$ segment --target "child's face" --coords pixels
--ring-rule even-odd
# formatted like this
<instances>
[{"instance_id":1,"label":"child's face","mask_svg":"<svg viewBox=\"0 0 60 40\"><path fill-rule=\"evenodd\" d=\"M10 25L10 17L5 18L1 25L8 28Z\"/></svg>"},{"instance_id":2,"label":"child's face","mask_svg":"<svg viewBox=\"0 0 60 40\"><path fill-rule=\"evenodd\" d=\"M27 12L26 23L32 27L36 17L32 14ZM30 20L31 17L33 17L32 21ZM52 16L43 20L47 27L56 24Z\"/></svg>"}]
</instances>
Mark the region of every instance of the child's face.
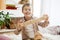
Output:
<instances>
[{"instance_id":1,"label":"child's face","mask_svg":"<svg viewBox=\"0 0 60 40\"><path fill-rule=\"evenodd\" d=\"M32 15L30 6L26 6L22 9L24 10L22 11L25 17L31 17Z\"/></svg>"}]
</instances>

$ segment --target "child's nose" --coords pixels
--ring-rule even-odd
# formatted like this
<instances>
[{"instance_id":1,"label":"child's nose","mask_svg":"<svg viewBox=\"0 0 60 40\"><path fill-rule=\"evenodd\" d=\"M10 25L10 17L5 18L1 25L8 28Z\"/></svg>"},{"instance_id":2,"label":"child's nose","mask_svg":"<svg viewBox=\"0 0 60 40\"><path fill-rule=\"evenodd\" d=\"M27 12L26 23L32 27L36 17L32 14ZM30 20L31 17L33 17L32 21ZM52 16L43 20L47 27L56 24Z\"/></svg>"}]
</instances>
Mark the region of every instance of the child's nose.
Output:
<instances>
[{"instance_id":1,"label":"child's nose","mask_svg":"<svg viewBox=\"0 0 60 40\"><path fill-rule=\"evenodd\" d=\"M29 12L29 10L26 11Z\"/></svg>"},{"instance_id":2,"label":"child's nose","mask_svg":"<svg viewBox=\"0 0 60 40\"><path fill-rule=\"evenodd\" d=\"M29 10L26 11L29 12Z\"/></svg>"}]
</instances>

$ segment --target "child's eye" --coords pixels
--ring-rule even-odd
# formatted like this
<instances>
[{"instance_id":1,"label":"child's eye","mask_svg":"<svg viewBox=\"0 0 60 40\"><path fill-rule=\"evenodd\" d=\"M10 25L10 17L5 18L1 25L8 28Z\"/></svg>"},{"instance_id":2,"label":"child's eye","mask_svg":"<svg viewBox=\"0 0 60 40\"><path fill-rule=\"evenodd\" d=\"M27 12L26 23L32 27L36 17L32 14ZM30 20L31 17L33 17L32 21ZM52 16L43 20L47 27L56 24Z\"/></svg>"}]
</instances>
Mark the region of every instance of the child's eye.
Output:
<instances>
[{"instance_id":1,"label":"child's eye","mask_svg":"<svg viewBox=\"0 0 60 40\"><path fill-rule=\"evenodd\" d=\"M31 9L28 10L31 11Z\"/></svg>"},{"instance_id":2,"label":"child's eye","mask_svg":"<svg viewBox=\"0 0 60 40\"><path fill-rule=\"evenodd\" d=\"M26 9L25 9L26 11L28 10Z\"/></svg>"}]
</instances>

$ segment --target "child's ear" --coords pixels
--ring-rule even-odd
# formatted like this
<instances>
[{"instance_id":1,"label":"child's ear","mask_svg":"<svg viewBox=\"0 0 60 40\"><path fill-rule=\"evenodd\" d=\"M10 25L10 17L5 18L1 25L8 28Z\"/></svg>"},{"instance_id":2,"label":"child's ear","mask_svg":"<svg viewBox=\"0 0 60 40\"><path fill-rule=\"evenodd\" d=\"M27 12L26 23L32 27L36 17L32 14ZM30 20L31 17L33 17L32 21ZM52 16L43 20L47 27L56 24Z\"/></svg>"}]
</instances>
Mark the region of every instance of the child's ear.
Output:
<instances>
[{"instance_id":1,"label":"child's ear","mask_svg":"<svg viewBox=\"0 0 60 40\"><path fill-rule=\"evenodd\" d=\"M22 13L23 15L23 10Z\"/></svg>"}]
</instances>

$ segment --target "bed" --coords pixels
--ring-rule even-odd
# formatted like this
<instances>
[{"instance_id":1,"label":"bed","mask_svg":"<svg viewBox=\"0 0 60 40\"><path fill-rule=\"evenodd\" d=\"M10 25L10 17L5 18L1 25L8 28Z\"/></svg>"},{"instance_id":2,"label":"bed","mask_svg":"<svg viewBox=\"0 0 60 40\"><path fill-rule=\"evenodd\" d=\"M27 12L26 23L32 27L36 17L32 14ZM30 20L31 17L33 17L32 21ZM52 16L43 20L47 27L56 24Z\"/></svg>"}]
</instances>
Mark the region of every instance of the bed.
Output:
<instances>
[{"instance_id":1,"label":"bed","mask_svg":"<svg viewBox=\"0 0 60 40\"><path fill-rule=\"evenodd\" d=\"M60 35L55 33L53 30L55 30L55 27L57 27L60 28L59 26L52 26L52 27L49 27L48 31L47 28L43 28L43 31L42 28L40 28L40 26L38 26L39 30L38 32L42 35L42 40L60 40ZM59 29L60 32L60 29ZM53 29L51 30L51 29ZM57 29L57 28L56 29ZM56 31L57 31L57 30ZM53 33L54 32L54 33Z\"/></svg>"}]
</instances>

